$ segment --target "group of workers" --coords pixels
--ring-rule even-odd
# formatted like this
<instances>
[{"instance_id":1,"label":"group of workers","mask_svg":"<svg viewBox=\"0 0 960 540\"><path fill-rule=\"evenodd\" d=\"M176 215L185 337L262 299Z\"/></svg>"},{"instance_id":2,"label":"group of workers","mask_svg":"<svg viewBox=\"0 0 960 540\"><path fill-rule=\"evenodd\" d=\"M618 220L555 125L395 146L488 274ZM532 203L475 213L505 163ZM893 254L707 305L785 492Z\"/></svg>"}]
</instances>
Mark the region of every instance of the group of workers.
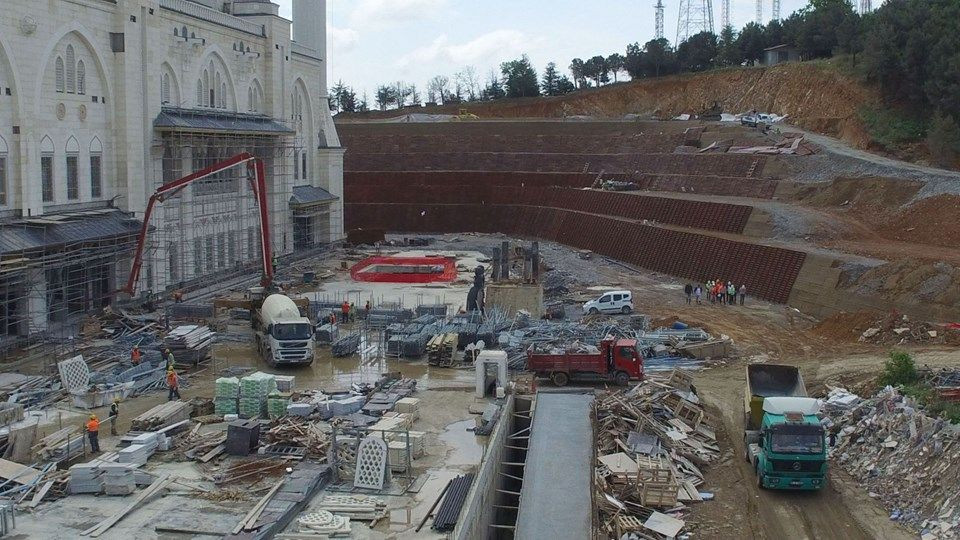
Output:
<instances>
[{"instance_id":1,"label":"group of workers","mask_svg":"<svg viewBox=\"0 0 960 540\"><path fill-rule=\"evenodd\" d=\"M697 305L701 305L703 296L706 294L711 304L736 305L739 298L739 305L744 305L747 292L746 285L742 284L739 286L734 285L731 281L718 280L709 280L706 284L695 284L687 283L684 288L686 303L689 305L695 301Z\"/></svg>"},{"instance_id":2,"label":"group of workers","mask_svg":"<svg viewBox=\"0 0 960 540\"><path fill-rule=\"evenodd\" d=\"M179 390L179 377L175 370L175 361L172 353L168 347L164 352L166 375L166 383L168 387L168 401L181 398ZM99 434L100 420L96 414L91 414L85 425L92 452L100 452L99 441ZM110 407L110 414L108 418L110 424L112 437L118 435L116 428L116 421L119 415L119 398L115 398ZM131 351L131 363L138 366L142 360L142 353L136 344Z\"/></svg>"},{"instance_id":3,"label":"group of workers","mask_svg":"<svg viewBox=\"0 0 960 540\"><path fill-rule=\"evenodd\" d=\"M344 300L341 306L340 315L340 322L345 323L352 322L356 312L354 304ZM364 308L364 316L368 316L371 308L370 301L367 301ZM331 312L330 319L330 324L336 324L337 320L335 312Z\"/></svg>"}]
</instances>

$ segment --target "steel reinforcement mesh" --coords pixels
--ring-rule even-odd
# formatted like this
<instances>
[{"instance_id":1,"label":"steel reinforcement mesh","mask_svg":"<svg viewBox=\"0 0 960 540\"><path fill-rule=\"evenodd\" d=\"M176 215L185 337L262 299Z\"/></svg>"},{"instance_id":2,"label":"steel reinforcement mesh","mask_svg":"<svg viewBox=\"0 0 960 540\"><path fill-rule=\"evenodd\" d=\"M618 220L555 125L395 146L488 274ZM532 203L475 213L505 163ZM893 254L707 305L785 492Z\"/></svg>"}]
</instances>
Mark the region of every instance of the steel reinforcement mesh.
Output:
<instances>
[{"instance_id":1,"label":"steel reinforcement mesh","mask_svg":"<svg viewBox=\"0 0 960 540\"><path fill-rule=\"evenodd\" d=\"M806 253L775 247L734 241L691 232L679 231L644 224L617 217L589 214L566 209L510 204L479 204L355 203L348 200L345 211L347 228L380 228L391 231L434 233L474 232L507 234L536 237L591 251L648 269L692 280L723 279L746 285L751 295L775 302L785 303L805 259Z\"/></svg>"}]
</instances>

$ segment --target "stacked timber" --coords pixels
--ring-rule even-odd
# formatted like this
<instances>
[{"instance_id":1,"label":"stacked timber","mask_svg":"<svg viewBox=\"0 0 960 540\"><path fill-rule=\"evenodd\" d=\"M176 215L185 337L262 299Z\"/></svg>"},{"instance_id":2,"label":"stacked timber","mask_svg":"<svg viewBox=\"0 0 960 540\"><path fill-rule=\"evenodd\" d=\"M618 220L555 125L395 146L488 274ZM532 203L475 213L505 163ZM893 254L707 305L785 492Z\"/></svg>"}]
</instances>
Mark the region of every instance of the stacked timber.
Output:
<instances>
[{"instance_id":1,"label":"stacked timber","mask_svg":"<svg viewBox=\"0 0 960 540\"><path fill-rule=\"evenodd\" d=\"M192 407L188 402L170 401L156 406L133 419L131 426L131 430L136 431L155 431L184 420L188 420L192 411Z\"/></svg>"},{"instance_id":2,"label":"stacked timber","mask_svg":"<svg viewBox=\"0 0 960 540\"><path fill-rule=\"evenodd\" d=\"M164 339L163 344L165 349L170 349L178 363L187 363L195 365L201 361L209 357L211 347L217 335L206 326L190 325L175 327Z\"/></svg>"},{"instance_id":3,"label":"stacked timber","mask_svg":"<svg viewBox=\"0 0 960 540\"><path fill-rule=\"evenodd\" d=\"M447 333L435 335L428 343L426 347L429 365L433 365L448 367L453 365L454 363L459 337L458 333Z\"/></svg>"}]
</instances>

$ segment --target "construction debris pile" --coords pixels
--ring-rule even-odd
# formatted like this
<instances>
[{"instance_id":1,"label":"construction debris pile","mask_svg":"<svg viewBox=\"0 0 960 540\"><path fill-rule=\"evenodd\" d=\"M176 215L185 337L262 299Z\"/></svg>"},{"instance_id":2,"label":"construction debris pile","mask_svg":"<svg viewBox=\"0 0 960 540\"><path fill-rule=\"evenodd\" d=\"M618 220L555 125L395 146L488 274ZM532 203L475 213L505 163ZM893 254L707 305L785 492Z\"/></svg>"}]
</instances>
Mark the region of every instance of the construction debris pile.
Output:
<instances>
[{"instance_id":1,"label":"construction debris pile","mask_svg":"<svg viewBox=\"0 0 960 540\"><path fill-rule=\"evenodd\" d=\"M209 358L211 346L214 342L216 335L209 327L197 325L178 326L167 334L163 341L164 349L169 349L174 355L175 360L179 363L196 365L201 361Z\"/></svg>"},{"instance_id":2,"label":"construction debris pile","mask_svg":"<svg viewBox=\"0 0 960 540\"><path fill-rule=\"evenodd\" d=\"M608 538L621 538L626 534L636 534L643 538L673 538L686 526L682 518L689 504L712 499L714 494L703 490L704 468L721 456L714 429L709 424L697 396L691 389L691 377L686 372L674 371L668 380L661 382L649 379L628 390L599 394L594 405L597 440L594 486L598 503L600 529Z\"/></svg>"},{"instance_id":3,"label":"construction debris pile","mask_svg":"<svg viewBox=\"0 0 960 540\"><path fill-rule=\"evenodd\" d=\"M942 327L925 322L911 319L906 315L902 315L895 313L889 313L879 319L869 328L862 332L858 341L884 345L900 345L913 343L960 345L960 330L948 326Z\"/></svg>"},{"instance_id":4,"label":"construction debris pile","mask_svg":"<svg viewBox=\"0 0 960 540\"><path fill-rule=\"evenodd\" d=\"M891 387L886 387L872 398L862 399L841 389L834 389L826 400L824 409L831 432L836 434L836 441L830 456L867 489L871 497L879 499L891 512L890 518L918 531L923 539L960 537L960 500L955 489L960 481L960 427L942 418L933 418L924 413L913 400Z\"/></svg>"}]
</instances>

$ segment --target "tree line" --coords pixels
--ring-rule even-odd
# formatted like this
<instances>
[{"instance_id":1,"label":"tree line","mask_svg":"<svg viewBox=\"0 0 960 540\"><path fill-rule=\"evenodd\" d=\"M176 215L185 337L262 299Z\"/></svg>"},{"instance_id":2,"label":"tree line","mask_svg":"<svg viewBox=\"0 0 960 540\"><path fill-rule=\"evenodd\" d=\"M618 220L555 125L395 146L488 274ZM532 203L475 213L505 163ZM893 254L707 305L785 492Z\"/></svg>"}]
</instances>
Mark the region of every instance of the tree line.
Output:
<instances>
[{"instance_id":1,"label":"tree line","mask_svg":"<svg viewBox=\"0 0 960 540\"><path fill-rule=\"evenodd\" d=\"M445 104L494 99L561 95L582 89L618 82L624 72L632 80L728 67L760 64L766 48L782 45L794 46L803 61L842 55L849 58L855 72L869 82L877 85L890 103L909 109L941 137L954 142L960 153L960 13L960 0L889 0L871 13L859 14L850 0L810 0L808 5L782 20L774 20L763 26L751 21L738 31L726 26L718 35L708 32L697 33L675 47L666 38L628 44L624 54L597 55L587 59L574 58L565 72L551 61L539 75L527 56L503 63L481 80L475 68L466 67L451 78L441 74L431 79L422 93L414 84L399 82L378 86L372 105L381 110L428 103ZM360 98L340 81L331 91L331 106L338 111L358 112L372 108L365 94Z\"/></svg>"}]
</instances>

